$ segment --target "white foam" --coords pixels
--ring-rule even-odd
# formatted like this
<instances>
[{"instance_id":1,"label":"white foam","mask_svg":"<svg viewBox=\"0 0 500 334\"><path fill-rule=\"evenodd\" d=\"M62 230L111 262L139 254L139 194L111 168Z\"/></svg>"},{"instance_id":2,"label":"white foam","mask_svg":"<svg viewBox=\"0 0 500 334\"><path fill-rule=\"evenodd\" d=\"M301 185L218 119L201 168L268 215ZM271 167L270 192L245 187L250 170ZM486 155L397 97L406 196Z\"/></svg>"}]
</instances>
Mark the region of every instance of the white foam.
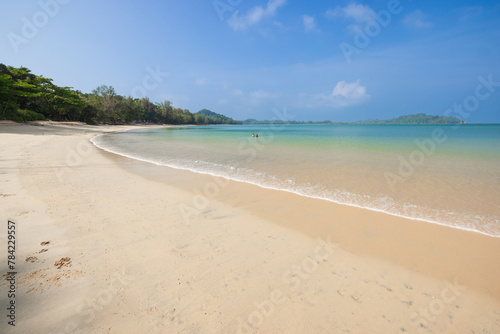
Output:
<instances>
[{"instance_id":1,"label":"white foam","mask_svg":"<svg viewBox=\"0 0 500 334\"><path fill-rule=\"evenodd\" d=\"M90 139L95 146L105 151L132 159L149 163L159 166L163 166L180 170L186 170L196 173L224 178L231 181L241 182L255 185L262 188L287 192L309 198L325 200L333 203L355 207L383 213L398 217L445 226L462 230L479 233L496 238L500 237L493 229L489 229L485 226L463 221L461 225L455 223L439 221L428 217L420 217L422 210L417 206L410 204L405 204L404 208L412 208L412 215L408 214L403 214L391 211L390 206L394 207L395 203L388 197L381 198L374 200L366 197L367 201L371 200L372 202L363 205L359 204L362 196L357 196L344 190L339 190L334 194L326 191L322 194L318 194L318 189L313 186L303 187L288 188L281 185L278 179L273 176L243 168L237 168L209 162L195 161L196 167L190 167L186 160L182 165L179 160L167 163L163 162L159 162L153 159L141 157L105 147L101 144L97 142L99 137L107 135L105 134L99 134ZM209 165L216 167L220 171L202 169L199 164ZM232 175L220 172L224 169L233 172ZM440 215L456 215L452 212L445 212ZM274 185L270 184L269 180L264 180L272 177ZM373 203L377 203L379 207L373 205ZM383 206L382 202L386 202Z\"/></svg>"}]
</instances>

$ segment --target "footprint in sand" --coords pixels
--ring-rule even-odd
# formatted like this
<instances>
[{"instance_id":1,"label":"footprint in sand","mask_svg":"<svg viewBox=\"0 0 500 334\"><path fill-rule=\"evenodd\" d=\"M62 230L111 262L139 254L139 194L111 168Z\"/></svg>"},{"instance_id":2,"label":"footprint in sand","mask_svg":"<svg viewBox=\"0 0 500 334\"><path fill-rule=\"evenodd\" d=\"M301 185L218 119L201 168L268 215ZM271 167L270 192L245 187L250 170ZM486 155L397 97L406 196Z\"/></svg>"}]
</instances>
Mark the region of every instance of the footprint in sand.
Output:
<instances>
[{"instance_id":1,"label":"footprint in sand","mask_svg":"<svg viewBox=\"0 0 500 334\"><path fill-rule=\"evenodd\" d=\"M64 266L67 267L71 266L71 259L68 257L64 257L57 261L55 261L54 266L58 267L58 269L59 269Z\"/></svg>"},{"instance_id":2,"label":"footprint in sand","mask_svg":"<svg viewBox=\"0 0 500 334\"><path fill-rule=\"evenodd\" d=\"M362 302L359 298L354 296L355 295L351 295L351 297L354 301L358 303L362 303Z\"/></svg>"}]
</instances>

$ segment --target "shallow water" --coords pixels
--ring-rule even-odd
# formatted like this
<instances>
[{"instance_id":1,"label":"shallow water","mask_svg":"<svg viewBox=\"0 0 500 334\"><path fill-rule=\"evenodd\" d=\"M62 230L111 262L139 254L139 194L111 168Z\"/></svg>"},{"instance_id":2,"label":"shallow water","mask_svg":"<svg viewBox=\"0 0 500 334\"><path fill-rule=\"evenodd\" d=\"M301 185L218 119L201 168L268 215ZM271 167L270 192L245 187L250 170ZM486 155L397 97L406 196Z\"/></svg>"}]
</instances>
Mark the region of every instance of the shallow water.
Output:
<instances>
[{"instance_id":1,"label":"shallow water","mask_svg":"<svg viewBox=\"0 0 500 334\"><path fill-rule=\"evenodd\" d=\"M307 196L384 212L391 214L460 228L500 237L500 125L260 125L256 126L214 126L143 129L97 136L91 140L99 147L115 153L161 165L214 175ZM259 133L259 138L252 138L251 133Z\"/></svg>"}]
</instances>

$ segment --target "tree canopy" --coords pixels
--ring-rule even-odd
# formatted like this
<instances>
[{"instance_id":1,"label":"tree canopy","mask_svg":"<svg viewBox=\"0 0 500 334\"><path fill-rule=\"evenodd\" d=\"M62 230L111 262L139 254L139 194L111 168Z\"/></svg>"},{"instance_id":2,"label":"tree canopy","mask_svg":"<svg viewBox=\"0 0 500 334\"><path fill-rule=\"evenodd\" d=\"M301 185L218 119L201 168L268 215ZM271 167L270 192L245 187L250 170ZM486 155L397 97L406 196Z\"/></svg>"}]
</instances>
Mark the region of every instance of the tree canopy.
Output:
<instances>
[{"instance_id":1,"label":"tree canopy","mask_svg":"<svg viewBox=\"0 0 500 334\"><path fill-rule=\"evenodd\" d=\"M164 124L236 124L237 122L230 118L204 109L194 114L187 109L175 108L169 100L158 103L153 103L146 97L140 99L118 95L113 87L102 84L87 95L70 87L60 87L54 84L53 80L33 73L25 67L15 68L0 63L0 119L9 119L22 122L35 120L80 121L92 124L102 123L119 124L141 122Z\"/></svg>"}]
</instances>

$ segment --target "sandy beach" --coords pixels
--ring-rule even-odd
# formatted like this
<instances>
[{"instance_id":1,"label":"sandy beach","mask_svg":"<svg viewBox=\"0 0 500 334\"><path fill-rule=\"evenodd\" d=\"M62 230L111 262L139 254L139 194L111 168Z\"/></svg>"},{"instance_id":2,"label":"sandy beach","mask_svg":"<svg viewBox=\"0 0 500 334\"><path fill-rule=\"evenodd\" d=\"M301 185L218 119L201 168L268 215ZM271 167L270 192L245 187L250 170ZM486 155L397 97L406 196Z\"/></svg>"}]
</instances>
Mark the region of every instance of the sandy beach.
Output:
<instances>
[{"instance_id":1,"label":"sandy beach","mask_svg":"<svg viewBox=\"0 0 500 334\"><path fill-rule=\"evenodd\" d=\"M411 333L500 333L500 238L341 205L200 174L153 165L112 154L95 147L89 140L97 134L126 129L130 126L97 126L44 122L29 125L1 122L0 129L1 268L0 303L2 311L1 333ZM15 294L15 327L8 324L9 290L13 286L8 282L7 224L10 219L16 225Z\"/></svg>"}]
</instances>

